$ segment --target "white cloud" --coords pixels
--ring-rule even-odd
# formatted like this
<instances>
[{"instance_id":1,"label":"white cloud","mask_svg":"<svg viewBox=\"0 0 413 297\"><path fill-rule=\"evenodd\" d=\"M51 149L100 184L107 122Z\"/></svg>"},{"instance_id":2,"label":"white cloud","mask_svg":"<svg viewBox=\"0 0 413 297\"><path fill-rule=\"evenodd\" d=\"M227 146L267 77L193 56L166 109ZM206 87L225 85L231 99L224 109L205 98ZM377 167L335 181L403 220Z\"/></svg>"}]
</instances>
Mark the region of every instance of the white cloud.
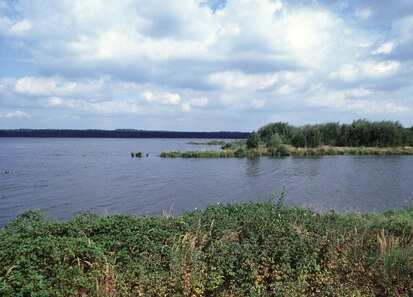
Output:
<instances>
[{"instance_id":1,"label":"white cloud","mask_svg":"<svg viewBox=\"0 0 413 297\"><path fill-rule=\"evenodd\" d=\"M160 94L160 100L161 104L170 104L174 105L179 103L181 99L179 94L175 94L167 92Z\"/></svg>"},{"instance_id":2,"label":"white cloud","mask_svg":"<svg viewBox=\"0 0 413 297\"><path fill-rule=\"evenodd\" d=\"M372 91L368 89L361 87L363 88L350 89L345 91L345 96L348 97L363 97L370 96L372 93Z\"/></svg>"},{"instance_id":3,"label":"white cloud","mask_svg":"<svg viewBox=\"0 0 413 297\"><path fill-rule=\"evenodd\" d=\"M184 112L188 112L192 110L192 107L201 107L205 106L209 103L209 99L205 97L200 97L202 98L193 98L181 104L181 107Z\"/></svg>"},{"instance_id":4,"label":"white cloud","mask_svg":"<svg viewBox=\"0 0 413 297\"><path fill-rule=\"evenodd\" d=\"M110 101L94 103L85 103L81 108L84 110L93 112L101 114L118 114L116 113L125 114L139 114L142 110L139 104L136 100L126 100L124 101Z\"/></svg>"},{"instance_id":5,"label":"white cloud","mask_svg":"<svg viewBox=\"0 0 413 297\"><path fill-rule=\"evenodd\" d=\"M389 42L382 44L379 48L372 52L372 54L387 54L391 53L394 47L394 43L392 42Z\"/></svg>"},{"instance_id":6,"label":"white cloud","mask_svg":"<svg viewBox=\"0 0 413 297\"><path fill-rule=\"evenodd\" d=\"M30 118L30 115L26 113L19 110L15 110L17 111L11 112L6 113L4 117L7 118Z\"/></svg>"},{"instance_id":7,"label":"white cloud","mask_svg":"<svg viewBox=\"0 0 413 297\"><path fill-rule=\"evenodd\" d=\"M141 94L145 101L150 102L159 103L165 105L175 105L180 103L181 99L180 95L176 93L164 92L154 93L149 91L145 91L145 92Z\"/></svg>"},{"instance_id":8,"label":"white cloud","mask_svg":"<svg viewBox=\"0 0 413 297\"><path fill-rule=\"evenodd\" d=\"M264 100L254 99L256 98L254 98L251 103L252 103L252 107L255 109L261 109L265 104Z\"/></svg>"},{"instance_id":9,"label":"white cloud","mask_svg":"<svg viewBox=\"0 0 413 297\"><path fill-rule=\"evenodd\" d=\"M103 85L107 78L103 78L96 80L89 80L77 82L68 80L57 76L50 77L24 77L17 80L14 86L14 91L21 94L33 96L67 96L75 94L85 96L89 96L101 89Z\"/></svg>"},{"instance_id":10,"label":"white cloud","mask_svg":"<svg viewBox=\"0 0 413 297\"><path fill-rule=\"evenodd\" d=\"M398 70L400 66L400 63L396 61L387 60L382 62L369 61L361 65L362 71L367 75L374 77L391 74Z\"/></svg>"},{"instance_id":11,"label":"white cloud","mask_svg":"<svg viewBox=\"0 0 413 297\"><path fill-rule=\"evenodd\" d=\"M373 13L371 8L369 6L368 8L358 9L355 13L356 16L364 20L369 18L371 17Z\"/></svg>"},{"instance_id":12,"label":"white cloud","mask_svg":"<svg viewBox=\"0 0 413 297\"><path fill-rule=\"evenodd\" d=\"M49 99L48 97L47 103L46 105L51 107L58 106L62 105L63 104L63 100L61 98L57 97L50 97Z\"/></svg>"},{"instance_id":13,"label":"white cloud","mask_svg":"<svg viewBox=\"0 0 413 297\"><path fill-rule=\"evenodd\" d=\"M168 2L162 0L144 1L56 1L30 0L0 1L0 33L5 50L6 70L11 78L0 78L0 107L11 111L18 110L35 115L30 108L48 108L57 113L79 113L86 119L88 112L105 116L113 114L144 114L177 122L179 118L190 119L190 110L198 114L210 114L209 119L221 117L236 125L234 119L247 111L251 111L251 129L256 128L257 119L261 123L275 113L282 117L300 118L297 114L308 104L315 113L332 107L338 115L343 110L365 110L382 114L385 106L399 115L412 105L411 101L403 101L411 94L410 79L412 75L413 17L407 10L400 11L404 16L388 16L386 11L377 9L385 4L349 1L344 4L308 1L230 0L214 12L202 1L187 0ZM31 74L17 75L26 68L43 76ZM29 57L34 63L29 65L21 61ZM407 7L398 3L392 3L397 8ZM164 120L166 128L173 128ZM386 98L395 100L389 103Z\"/></svg>"},{"instance_id":14,"label":"white cloud","mask_svg":"<svg viewBox=\"0 0 413 297\"><path fill-rule=\"evenodd\" d=\"M29 31L32 26L30 22L26 19L23 20L12 25L8 32L12 35L14 35L21 36L25 34Z\"/></svg>"},{"instance_id":15,"label":"white cloud","mask_svg":"<svg viewBox=\"0 0 413 297\"><path fill-rule=\"evenodd\" d=\"M209 80L211 83L219 85L225 89L242 88L251 88L255 89L260 90L266 89L271 86L278 81L278 73L264 74L245 74L240 71L226 71L224 72L218 72L214 73L209 76Z\"/></svg>"},{"instance_id":16,"label":"white cloud","mask_svg":"<svg viewBox=\"0 0 413 297\"><path fill-rule=\"evenodd\" d=\"M336 91L334 92L328 91L319 94L311 98L307 103L311 106L316 106L320 107L327 108L332 112L339 110L341 112L352 112L359 117L362 115L385 114L399 114L407 112L412 109L406 106L400 105L394 102L384 102L376 100L369 100L358 98L347 98L348 94L348 91Z\"/></svg>"},{"instance_id":17,"label":"white cloud","mask_svg":"<svg viewBox=\"0 0 413 297\"><path fill-rule=\"evenodd\" d=\"M153 101L153 93L149 91L147 91L142 94L142 95L145 100L149 102Z\"/></svg>"},{"instance_id":18,"label":"white cloud","mask_svg":"<svg viewBox=\"0 0 413 297\"><path fill-rule=\"evenodd\" d=\"M330 76L334 78L339 78L344 81L355 81L355 80L368 78L379 79L393 74L400 68L400 63L396 61L389 60L380 62L372 60L367 60L369 61L359 62L355 64L346 64L341 67L340 71L331 73Z\"/></svg>"}]
</instances>

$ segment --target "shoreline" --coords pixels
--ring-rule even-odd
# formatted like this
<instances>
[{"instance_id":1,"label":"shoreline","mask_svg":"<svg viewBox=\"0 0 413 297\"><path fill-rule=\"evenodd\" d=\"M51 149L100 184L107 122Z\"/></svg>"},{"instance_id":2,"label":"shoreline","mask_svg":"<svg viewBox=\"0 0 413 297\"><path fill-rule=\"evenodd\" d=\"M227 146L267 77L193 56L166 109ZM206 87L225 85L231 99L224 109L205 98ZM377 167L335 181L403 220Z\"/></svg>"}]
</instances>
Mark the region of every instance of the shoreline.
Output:
<instances>
[{"instance_id":1,"label":"shoreline","mask_svg":"<svg viewBox=\"0 0 413 297\"><path fill-rule=\"evenodd\" d=\"M413 155L413 147L409 146L395 147L347 147L329 146L323 145L316 148L297 148L290 145L281 145L278 149L266 148L248 149L248 150L240 148L236 149L226 149L214 151L212 150L202 150L179 152L181 151L162 152L159 157L166 158L220 158L247 157L251 158L264 157L307 156L339 155ZM281 150L280 147L284 147Z\"/></svg>"}]
</instances>

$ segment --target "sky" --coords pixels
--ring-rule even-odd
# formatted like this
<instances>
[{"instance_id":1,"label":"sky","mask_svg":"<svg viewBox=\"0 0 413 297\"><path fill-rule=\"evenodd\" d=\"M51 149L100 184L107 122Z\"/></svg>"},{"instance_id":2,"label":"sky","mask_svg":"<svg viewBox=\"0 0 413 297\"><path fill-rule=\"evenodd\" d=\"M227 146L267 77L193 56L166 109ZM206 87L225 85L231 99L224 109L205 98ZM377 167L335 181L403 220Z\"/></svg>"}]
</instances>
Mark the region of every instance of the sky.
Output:
<instances>
[{"instance_id":1,"label":"sky","mask_svg":"<svg viewBox=\"0 0 413 297\"><path fill-rule=\"evenodd\" d=\"M406 127L413 126L413 0L292 0L288 1L256 0L60 0L0 0L0 129L32 128L75 129L130 129L196 131L252 131L268 123L281 121L296 125L330 122L349 123L357 119L398 121Z\"/></svg>"}]
</instances>

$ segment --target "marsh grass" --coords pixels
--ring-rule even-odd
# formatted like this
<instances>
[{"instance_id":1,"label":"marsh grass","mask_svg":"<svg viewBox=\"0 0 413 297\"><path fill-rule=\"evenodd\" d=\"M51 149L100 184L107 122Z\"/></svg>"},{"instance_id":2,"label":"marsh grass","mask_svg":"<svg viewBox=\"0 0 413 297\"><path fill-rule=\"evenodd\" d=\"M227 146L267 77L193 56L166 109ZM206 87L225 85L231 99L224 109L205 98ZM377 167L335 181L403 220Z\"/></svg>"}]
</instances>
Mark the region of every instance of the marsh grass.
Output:
<instances>
[{"instance_id":1,"label":"marsh grass","mask_svg":"<svg viewBox=\"0 0 413 297\"><path fill-rule=\"evenodd\" d=\"M191 141L186 144L197 145L224 145L227 143L224 141L210 140L212 141L202 142L197 142Z\"/></svg>"},{"instance_id":2,"label":"marsh grass","mask_svg":"<svg viewBox=\"0 0 413 297\"><path fill-rule=\"evenodd\" d=\"M276 148L270 147L269 148L263 147L252 149L247 149L243 142L239 142L241 145L234 145L224 150L220 151L200 150L201 151L173 152L163 152L159 157L168 158L180 157L185 158L228 158L232 157L245 158L243 157L254 158L265 156L265 157L306 156L339 155L413 155L413 147L393 147L389 148L375 147L344 147L322 146L315 148L297 148L293 146L283 144Z\"/></svg>"}]
</instances>

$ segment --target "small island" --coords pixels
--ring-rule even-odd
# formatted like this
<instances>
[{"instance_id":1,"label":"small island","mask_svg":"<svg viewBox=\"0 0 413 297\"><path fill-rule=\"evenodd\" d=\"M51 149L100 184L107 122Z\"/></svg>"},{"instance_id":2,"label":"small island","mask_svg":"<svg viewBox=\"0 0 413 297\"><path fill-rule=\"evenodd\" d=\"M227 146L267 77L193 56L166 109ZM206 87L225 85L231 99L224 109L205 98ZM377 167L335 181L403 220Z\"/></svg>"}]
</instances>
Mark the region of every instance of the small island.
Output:
<instances>
[{"instance_id":1,"label":"small island","mask_svg":"<svg viewBox=\"0 0 413 297\"><path fill-rule=\"evenodd\" d=\"M167 158L181 157L186 158L220 158L245 157L254 158L264 156L270 157L299 156L344 155L413 155L413 128L405 128L398 122L387 121L373 122L365 120L357 120L350 124L328 123L296 127L283 122L271 123L266 125L251 133L247 139L221 143L221 150L199 150L182 152L178 151L161 153L160 157ZM189 144L208 145L213 144L217 145L219 141L211 141L202 143L191 143Z\"/></svg>"},{"instance_id":2,"label":"small island","mask_svg":"<svg viewBox=\"0 0 413 297\"><path fill-rule=\"evenodd\" d=\"M222 145L220 146L225 145L225 143L227 142L223 141L211 140L213 141L201 142L197 142L191 141L186 144L195 145Z\"/></svg>"}]
</instances>

